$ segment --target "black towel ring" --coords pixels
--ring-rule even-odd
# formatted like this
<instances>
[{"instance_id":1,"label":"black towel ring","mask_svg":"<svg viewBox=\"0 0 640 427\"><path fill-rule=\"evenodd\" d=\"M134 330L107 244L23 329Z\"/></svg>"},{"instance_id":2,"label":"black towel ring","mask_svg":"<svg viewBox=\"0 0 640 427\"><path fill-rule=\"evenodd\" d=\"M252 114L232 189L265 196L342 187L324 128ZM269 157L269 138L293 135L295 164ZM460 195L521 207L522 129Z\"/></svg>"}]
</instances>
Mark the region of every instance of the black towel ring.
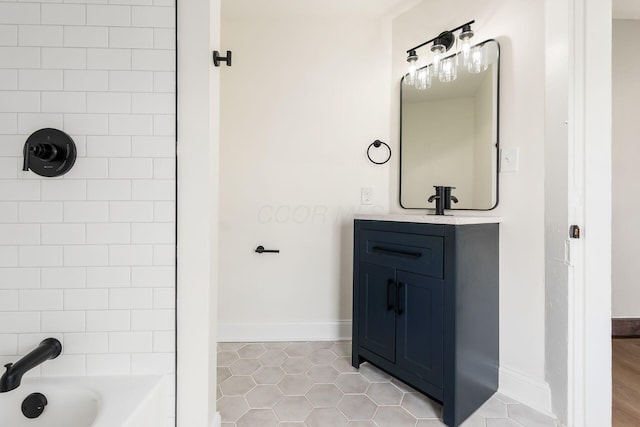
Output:
<instances>
[{"instance_id":1,"label":"black towel ring","mask_svg":"<svg viewBox=\"0 0 640 427\"><path fill-rule=\"evenodd\" d=\"M379 140L375 140L374 142L370 144L367 150L367 156L370 161L375 164L380 165L387 163L390 159L392 154L391 149L388 144L384 142ZM385 161L379 162L374 161L371 156L370 153L371 148L374 147L378 148L382 145L383 145L387 148L388 152L388 155Z\"/></svg>"}]
</instances>

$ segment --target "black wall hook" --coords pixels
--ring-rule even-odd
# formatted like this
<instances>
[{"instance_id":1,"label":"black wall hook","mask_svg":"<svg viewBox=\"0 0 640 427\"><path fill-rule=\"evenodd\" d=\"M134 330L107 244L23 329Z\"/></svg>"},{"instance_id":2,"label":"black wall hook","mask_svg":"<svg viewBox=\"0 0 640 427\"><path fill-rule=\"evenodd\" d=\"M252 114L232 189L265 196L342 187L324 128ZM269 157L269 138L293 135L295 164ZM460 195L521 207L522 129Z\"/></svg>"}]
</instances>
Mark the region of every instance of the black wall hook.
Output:
<instances>
[{"instance_id":1,"label":"black wall hook","mask_svg":"<svg viewBox=\"0 0 640 427\"><path fill-rule=\"evenodd\" d=\"M214 66L219 67L221 62L225 62L227 66L231 66L232 64L232 52L230 51L226 51L226 56L220 56L220 55L219 51L215 50L214 52L213 50L213 56Z\"/></svg>"}]
</instances>

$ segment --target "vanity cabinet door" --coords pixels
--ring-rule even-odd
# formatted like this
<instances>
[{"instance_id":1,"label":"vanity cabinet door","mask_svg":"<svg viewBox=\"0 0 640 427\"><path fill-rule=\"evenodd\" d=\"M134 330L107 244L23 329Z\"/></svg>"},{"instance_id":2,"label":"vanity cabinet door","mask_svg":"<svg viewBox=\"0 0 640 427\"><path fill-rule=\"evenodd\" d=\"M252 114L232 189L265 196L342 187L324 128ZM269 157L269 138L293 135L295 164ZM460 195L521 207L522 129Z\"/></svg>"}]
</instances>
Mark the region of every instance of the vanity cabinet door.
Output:
<instances>
[{"instance_id":1,"label":"vanity cabinet door","mask_svg":"<svg viewBox=\"0 0 640 427\"><path fill-rule=\"evenodd\" d=\"M443 387L443 284L443 280L407 272L397 271L398 302L396 307L397 317L397 345L396 364L406 370L439 387Z\"/></svg>"},{"instance_id":2,"label":"vanity cabinet door","mask_svg":"<svg viewBox=\"0 0 640 427\"><path fill-rule=\"evenodd\" d=\"M396 302L395 269L390 267L371 264L364 262L359 263L359 287L360 291L359 304L359 329L358 334L360 346L361 346L391 362L395 362L395 344L396 322L395 306Z\"/></svg>"}]
</instances>

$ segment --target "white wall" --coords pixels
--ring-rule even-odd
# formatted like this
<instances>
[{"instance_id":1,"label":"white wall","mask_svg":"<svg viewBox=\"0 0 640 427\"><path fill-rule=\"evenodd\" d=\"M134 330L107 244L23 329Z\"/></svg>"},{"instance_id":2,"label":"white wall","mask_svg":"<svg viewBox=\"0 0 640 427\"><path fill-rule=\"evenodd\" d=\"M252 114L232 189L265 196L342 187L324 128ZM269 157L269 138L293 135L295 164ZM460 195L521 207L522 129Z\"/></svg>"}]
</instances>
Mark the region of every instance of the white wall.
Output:
<instances>
[{"instance_id":1,"label":"white wall","mask_svg":"<svg viewBox=\"0 0 640 427\"><path fill-rule=\"evenodd\" d=\"M640 70L640 56L633 44L640 36L640 20L613 20L613 27L612 89L613 123L613 162L612 169L613 175L612 196L613 200L612 253L612 316L622 318L640 318L640 288L639 284L640 268L634 257L640 253L640 229L636 225L635 213L640 209L640 177L637 160L640 156L640 146L637 142L637 137L640 132L640 124L637 118L637 102L640 97L640 90L637 81Z\"/></svg>"},{"instance_id":2,"label":"white wall","mask_svg":"<svg viewBox=\"0 0 640 427\"><path fill-rule=\"evenodd\" d=\"M520 147L520 172L500 175L500 200L498 208L485 214L501 216L504 220L501 225L500 290L500 349L501 371L500 386L503 391L541 410L550 411L548 386L545 381L545 308L544 261L544 45L539 36L544 26L544 3L521 0L495 0L480 2L469 0L458 2L454 10L446 0L436 0L422 3L393 21L393 58L392 111L398 111L399 78L406 72L406 50L445 30L474 19L475 41L496 38L501 45L500 104L500 147ZM402 212L397 201L398 166L396 157L391 167L390 200L392 212ZM394 150L398 149L398 120L392 123L392 141ZM426 62L428 49L421 49L420 66Z\"/></svg>"},{"instance_id":3,"label":"white wall","mask_svg":"<svg viewBox=\"0 0 640 427\"><path fill-rule=\"evenodd\" d=\"M357 211L388 211L388 165L378 166L367 161L366 148L376 139L389 140L390 94L387 88L390 77L390 23L355 13L330 17L318 16L241 17L229 14L222 3L222 44L233 52L233 67L222 69L220 177L220 262L219 315L221 340L263 339L293 339L350 337L352 294L352 214ZM374 205L360 207L360 187L372 187ZM258 245L282 250L278 255L253 253Z\"/></svg>"},{"instance_id":4,"label":"white wall","mask_svg":"<svg viewBox=\"0 0 640 427\"><path fill-rule=\"evenodd\" d=\"M570 333L569 329L571 282L574 276L567 258L568 236L569 225L572 218L570 204L574 201L575 193L571 188L570 171L574 162L570 155L569 126L569 74L570 70L569 47L569 40L572 36L566 22L570 22L569 1L546 0L545 39L546 50L545 71L545 169L544 173L545 189L545 296L546 303L545 318L546 327L545 340L545 363L546 377L552 393L552 409L564 426L569 424L569 383Z\"/></svg>"},{"instance_id":5,"label":"white wall","mask_svg":"<svg viewBox=\"0 0 640 427\"><path fill-rule=\"evenodd\" d=\"M123 0L115 4L10 1L0 2L0 363L14 362L47 336L61 338L64 355L47 362L28 375L97 375L148 374L167 375L167 421L173 417L174 328L175 196L175 72L174 1ZM79 157L73 169L62 178L43 178L21 170L22 148L28 135L41 127L56 127L70 134L78 145Z\"/></svg>"}]
</instances>

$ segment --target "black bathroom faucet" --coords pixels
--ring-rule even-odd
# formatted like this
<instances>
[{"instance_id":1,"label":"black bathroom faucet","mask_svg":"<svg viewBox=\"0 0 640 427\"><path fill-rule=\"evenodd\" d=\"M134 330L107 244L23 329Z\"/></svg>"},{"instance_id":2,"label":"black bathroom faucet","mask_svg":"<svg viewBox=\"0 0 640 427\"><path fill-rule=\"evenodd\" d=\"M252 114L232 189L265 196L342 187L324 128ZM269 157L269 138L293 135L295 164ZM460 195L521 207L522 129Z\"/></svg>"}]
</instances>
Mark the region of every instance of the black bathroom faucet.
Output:
<instances>
[{"instance_id":1,"label":"black bathroom faucet","mask_svg":"<svg viewBox=\"0 0 640 427\"><path fill-rule=\"evenodd\" d=\"M451 209L451 202L458 203L458 201L457 197L453 196L451 193L454 188L455 190L455 187L445 186L444 189L444 209Z\"/></svg>"},{"instance_id":2,"label":"black bathroom faucet","mask_svg":"<svg viewBox=\"0 0 640 427\"><path fill-rule=\"evenodd\" d=\"M436 193L428 198L429 204L435 200L436 204L435 211L436 209L435 215L444 215L444 209L451 209L451 201L458 203L458 199L451 194L452 189L455 189L455 187L445 186L434 186Z\"/></svg>"},{"instance_id":3,"label":"black bathroom faucet","mask_svg":"<svg viewBox=\"0 0 640 427\"><path fill-rule=\"evenodd\" d=\"M7 392L16 389L21 383L22 377L30 370L41 364L47 360L56 358L62 353L62 347L61 342L54 338L47 338L40 343L38 347L26 355L21 359L15 363L10 363L5 365L6 370L0 379L0 393Z\"/></svg>"}]
</instances>

